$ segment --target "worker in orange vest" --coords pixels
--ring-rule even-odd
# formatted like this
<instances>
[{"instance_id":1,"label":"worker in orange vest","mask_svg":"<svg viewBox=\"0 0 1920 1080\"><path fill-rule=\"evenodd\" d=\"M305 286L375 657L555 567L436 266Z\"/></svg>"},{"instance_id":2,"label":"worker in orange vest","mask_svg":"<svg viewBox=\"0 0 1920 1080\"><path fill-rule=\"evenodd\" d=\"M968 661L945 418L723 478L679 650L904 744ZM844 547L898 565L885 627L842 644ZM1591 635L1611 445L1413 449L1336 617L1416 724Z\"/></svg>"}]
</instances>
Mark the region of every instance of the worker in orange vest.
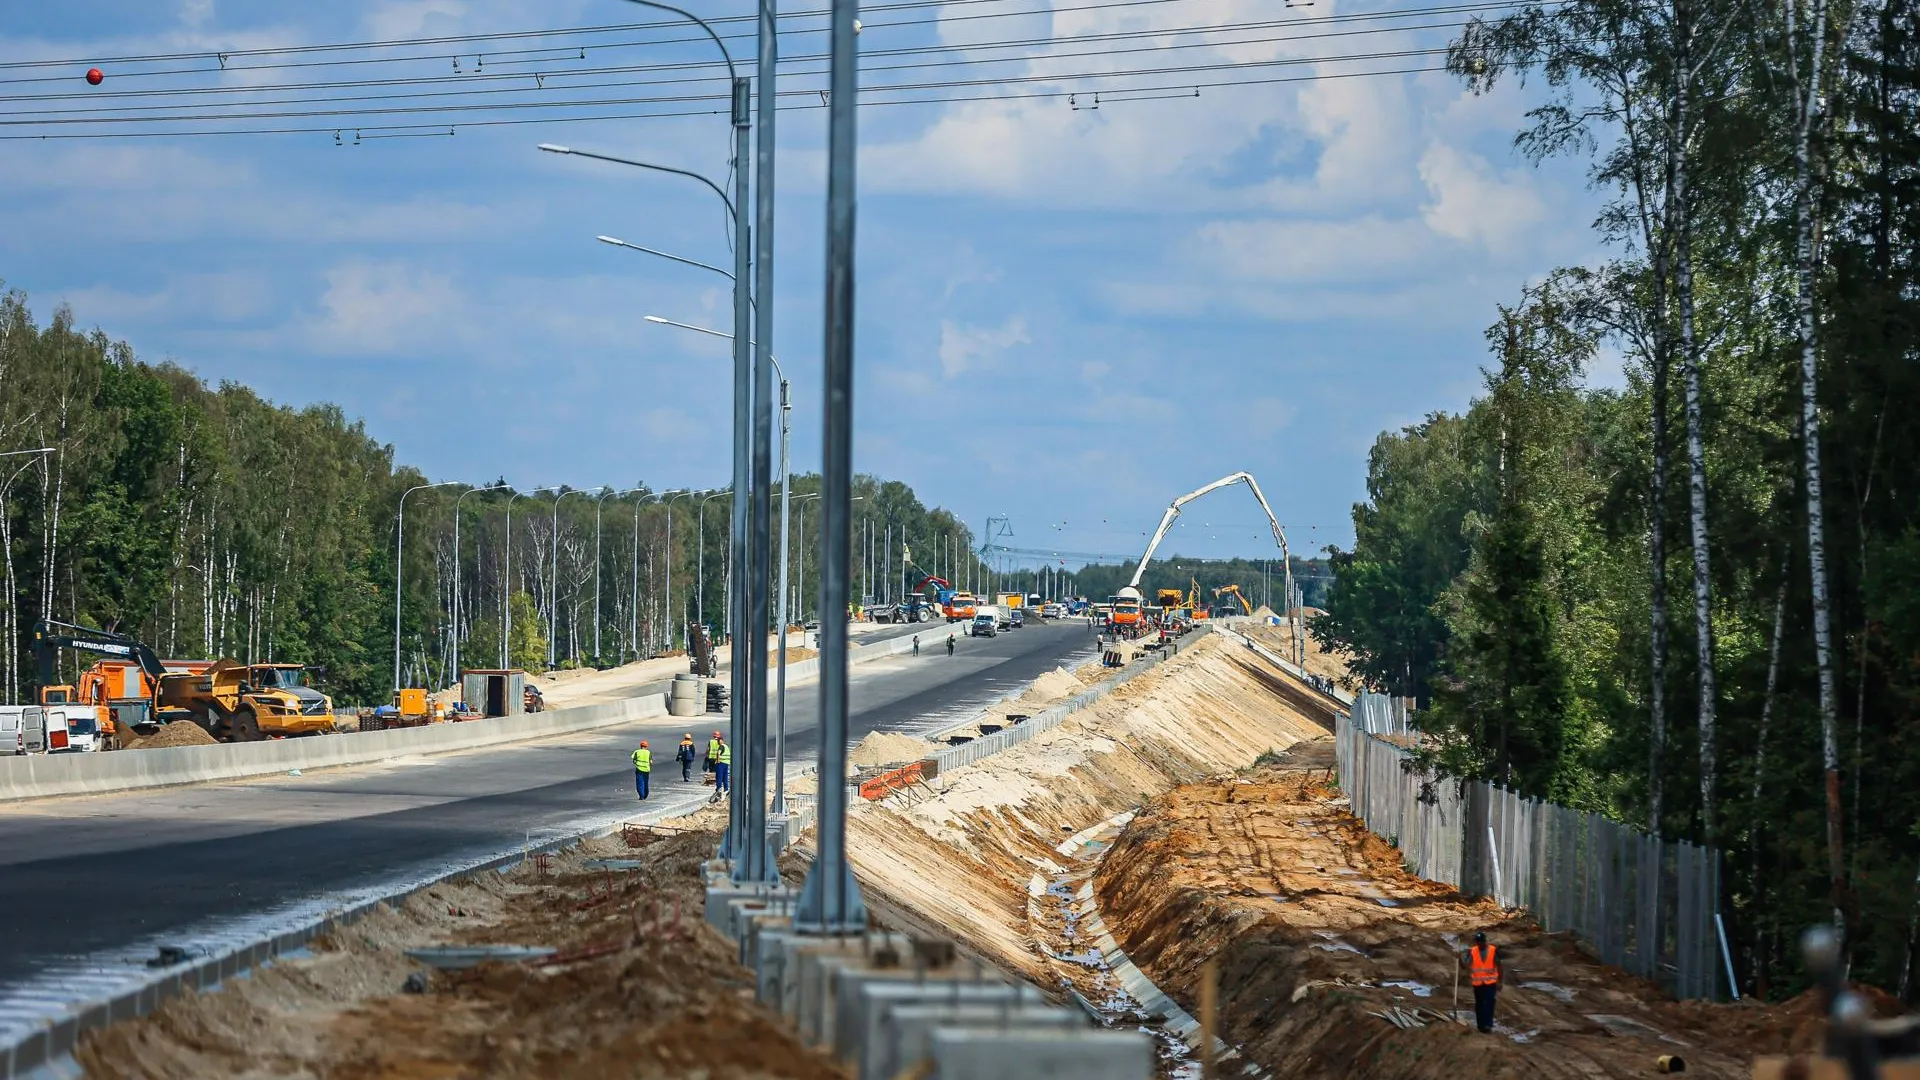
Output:
<instances>
[{"instance_id":1,"label":"worker in orange vest","mask_svg":"<svg viewBox=\"0 0 1920 1080\"><path fill-rule=\"evenodd\" d=\"M1476 932L1466 958L1475 1004L1476 1026L1481 1033L1492 1033L1497 993L1502 980L1503 970L1497 947L1487 943L1485 932Z\"/></svg>"}]
</instances>

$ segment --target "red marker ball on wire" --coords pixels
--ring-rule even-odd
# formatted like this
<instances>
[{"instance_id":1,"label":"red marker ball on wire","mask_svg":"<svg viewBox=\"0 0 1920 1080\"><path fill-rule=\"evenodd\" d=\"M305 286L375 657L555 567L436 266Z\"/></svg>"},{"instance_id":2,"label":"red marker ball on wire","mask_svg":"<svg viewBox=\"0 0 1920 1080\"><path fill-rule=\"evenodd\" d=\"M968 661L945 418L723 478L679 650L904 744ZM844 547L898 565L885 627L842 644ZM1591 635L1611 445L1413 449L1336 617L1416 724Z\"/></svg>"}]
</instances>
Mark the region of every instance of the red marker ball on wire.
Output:
<instances>
[{"instance_id":1,"label":"red marker ball on wire","mask_svg":"<svg viewBox=\"0 0 1920 1080\"><path fill-rule=\"evenodd\" d=\"M91 85L100 85L104 79L104 74L98 67L88 69L85 76L87 82Z\"/></svg>"}]
</instances>

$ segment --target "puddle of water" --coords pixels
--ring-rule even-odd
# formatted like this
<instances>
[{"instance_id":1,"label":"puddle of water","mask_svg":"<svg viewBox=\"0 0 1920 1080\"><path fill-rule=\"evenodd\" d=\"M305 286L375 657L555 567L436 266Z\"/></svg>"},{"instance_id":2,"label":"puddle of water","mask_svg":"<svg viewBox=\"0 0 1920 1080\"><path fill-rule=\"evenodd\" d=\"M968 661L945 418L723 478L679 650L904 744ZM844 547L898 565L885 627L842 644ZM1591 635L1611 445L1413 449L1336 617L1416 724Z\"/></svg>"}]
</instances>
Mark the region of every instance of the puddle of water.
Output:
<instances>
[{"instance_id":1,"label":"puddle of water","mask_svg":"<svg viewBox=\"0 0 1920 1080\"><path fill-rule=\"evenodd\" d=\"M1417 997L1424 998L1431 996L1434 988L1429 985L1410 980L1388 980L1379 984L1385 987L1391 987L1408 990Z\"/></svg>"},{"instance_id":2,"label":"puddle of water","mask_svg":"<svg viewBox=\"0 0 1920 1080\"><path fill-rule=\"evenodd\" d=\"M1548 993L1564 1003L1571 1004L1576 993L1568 988L1546 981L1528 981L1520 983L1521 987Z\"/></svg>"},{"instance_id":3,"label":"puddle of water","mask_svg":"<svg viewBox=\"0 0 1920 1080\"><path fill-rule=\"evenodd\" d=\"M1311 944L1312 948L1333 952L1350 952L1362 956L1366 955L1362 950L1348 943L1341 941L1319 942Z\"/></svg>"},{"instance_id":4,"label":"puddle of water","mask_svg":"<svg viewBox=\"0 0 1920 1080\"><path fill-rule=\"evenodd\" d=\"M1532 1029L1526 1032L1514 1032L1510 1034L1510 1038L1517 1043L1527 1043L1539 1034L1540 1029Z\"/></svg>"}]
</instances>

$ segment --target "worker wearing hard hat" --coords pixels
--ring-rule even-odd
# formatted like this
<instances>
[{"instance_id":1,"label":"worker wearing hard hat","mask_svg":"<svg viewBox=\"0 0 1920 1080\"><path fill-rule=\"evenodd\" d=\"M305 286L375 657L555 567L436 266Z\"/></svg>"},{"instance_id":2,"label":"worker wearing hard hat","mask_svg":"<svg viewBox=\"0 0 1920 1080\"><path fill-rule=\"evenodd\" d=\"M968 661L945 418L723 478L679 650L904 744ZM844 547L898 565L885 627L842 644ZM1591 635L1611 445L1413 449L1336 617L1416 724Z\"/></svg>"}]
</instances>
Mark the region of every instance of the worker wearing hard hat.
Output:
<instances>
[{"instance_id":1,"label":"worker wearing hard hat","mask_svg":"<svg viewBox=\"0 0 1920 1080\"><path fill-rule=\"evenodd\" d=\"M632 761L635 772L635 784L638 798L643 801L648 798L651 766L651 753L648 740L641 740L638 748L632 753Z\"/></svg>"},{"instance_id":2,"label":"worker wearing hard hat","mask_svg":"<svg viewBox=\"0 0 1920 1080\"><path fill-rule=\"evenodd\" d=\"M1469 948L1466 958L1474 999L1477 1029L1484 1034L1494 1030L1494 1016L1497 993L1502 980L1503 966L1499 958L1497 946L1488 943L1484 931L1473 934L1473 945Z\"/></svg>"},{"instance_id":3,"label":"worker wearing hard hat","mask_svg":"<svg viewBox=\"0 0 1920 1080\"><path fill-rule=\"evenodd\" d=\"M716 734L714 741L717 745L715 753L715 796L730 793L730 778L731 750L725 741Z\"/></svg>"},{"instance_id":4,"label":"worker wearing hard hat","mask_svg":"<svg viewBox=\"0 0 1920 1080\"><path fill-rule=\"evenodd\" d=\"M716 766L722 739L722 733L716 729L712 734L707 746L704 769L705 773L716 773Z\"/></svg>"},{"instance_id":5,"label":"worker wearing hard hat","mask_svg":"<svg viewBox=\"0 0 1920 1080\"><path fill-rule=\"evenodd\" d=\"M693 764L697 757L696 749L691 733L685 733L676 752L676 760L680 763L683 775L683 782L692 782L691 769Z\"/></svg>"}]
</instances>

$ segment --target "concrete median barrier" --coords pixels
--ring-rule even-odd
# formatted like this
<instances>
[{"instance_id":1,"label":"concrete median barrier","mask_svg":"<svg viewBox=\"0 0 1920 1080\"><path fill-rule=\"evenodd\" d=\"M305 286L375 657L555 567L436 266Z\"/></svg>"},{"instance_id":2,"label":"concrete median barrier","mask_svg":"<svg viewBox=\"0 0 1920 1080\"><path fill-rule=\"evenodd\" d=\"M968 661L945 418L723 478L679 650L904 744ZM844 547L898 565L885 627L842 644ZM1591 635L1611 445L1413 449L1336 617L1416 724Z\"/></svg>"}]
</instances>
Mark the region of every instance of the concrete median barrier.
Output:
<instances>
[{"instance_id":1,"label":"concrete median barrier","mask_svg":"<svg viewBox=\"0 0 1920 1080\"><path fill-rule=\"evenodd\" d=\"M0 757L0 801L89 794L228 780L286 772L374 763L401 757L451 752L589 731L618 724L667 715L664 694L650 694L618 702L493 719L379 731L258 742L75 754Z\"/></svg>"}]
</instances>

